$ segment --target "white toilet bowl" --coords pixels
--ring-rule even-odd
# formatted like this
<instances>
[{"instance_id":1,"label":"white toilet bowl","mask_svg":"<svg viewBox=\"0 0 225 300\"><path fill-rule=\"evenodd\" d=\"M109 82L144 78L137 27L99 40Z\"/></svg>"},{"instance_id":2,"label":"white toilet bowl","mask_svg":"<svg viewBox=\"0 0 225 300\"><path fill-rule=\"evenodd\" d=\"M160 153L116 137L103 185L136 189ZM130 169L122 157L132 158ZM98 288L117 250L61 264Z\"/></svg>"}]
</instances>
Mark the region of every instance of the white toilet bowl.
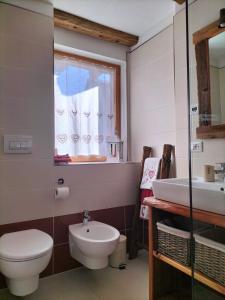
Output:
<instances>
[{"instance_id":1,"label":"white toilet bowl","mask_svg":"<svg viewBox=\"0 0 225 300\"><path fill-rule=\"evenodd\" d=\"M85 266L90 269L98 269L105 268L108 264L108 257L115 249L119 240L120 234L118 230L111 226L100 222L94 221L90 221L87 225L79 224L69 225L69 236L70 252L72 257L81 263Z\"/></svg>"},{"instance_id":2,"label":"white toilet bowl","mask_svg":"<svg viewBox=\"0 0 225 300\"><path fill-rule=\"evenodd\" d=\"M8 287L11 293L17 296L23 296L33 293L38 287L39 279L39 275L47 266L51 258L53 246L53 239L47 234L39 230L31 229L32 230L27 230L4 234L0 239L0 271L6 278Z\"/></svg>"}]
</instances>

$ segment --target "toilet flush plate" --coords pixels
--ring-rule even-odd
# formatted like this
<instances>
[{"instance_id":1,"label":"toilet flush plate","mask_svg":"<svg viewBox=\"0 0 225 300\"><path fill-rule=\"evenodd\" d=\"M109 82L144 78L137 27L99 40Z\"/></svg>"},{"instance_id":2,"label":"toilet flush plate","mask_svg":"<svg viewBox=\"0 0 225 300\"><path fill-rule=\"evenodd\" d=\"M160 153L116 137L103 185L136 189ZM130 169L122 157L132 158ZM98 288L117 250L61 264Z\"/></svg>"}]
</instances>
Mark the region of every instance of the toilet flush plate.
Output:
<instances>
[{"instance_id":1,"label":"toilet flush plate","mask_svg":"<svg viewBox=\"0 0 225 300\"><path fill-rule=\"evenodd\" d=\"M11 154L28 154L32 153L32 136L18 135L4 135L4 153Z\"/></svg>"}]
</instances>

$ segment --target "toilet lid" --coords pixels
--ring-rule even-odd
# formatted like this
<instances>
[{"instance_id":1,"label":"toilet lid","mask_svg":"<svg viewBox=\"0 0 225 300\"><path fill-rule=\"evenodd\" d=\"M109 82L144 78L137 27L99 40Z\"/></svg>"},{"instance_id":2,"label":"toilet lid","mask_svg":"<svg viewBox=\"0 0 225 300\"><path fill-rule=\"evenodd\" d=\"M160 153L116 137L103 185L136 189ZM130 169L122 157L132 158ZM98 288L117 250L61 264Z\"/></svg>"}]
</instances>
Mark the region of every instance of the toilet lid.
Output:
<instances>
[{"instance_id":1,"label":"toilet lid","mask_svg":"<svg viewBox=\"0 0 225 300\"><path fill-rule=\"evenodd\" d=\"M53 248L53 239L46 233L36 229L27 230L21 231L5 234L0 238L0 258L8 260L17 261L29 260L43 256L43 255Z\"/></svg>"}]
</instances>

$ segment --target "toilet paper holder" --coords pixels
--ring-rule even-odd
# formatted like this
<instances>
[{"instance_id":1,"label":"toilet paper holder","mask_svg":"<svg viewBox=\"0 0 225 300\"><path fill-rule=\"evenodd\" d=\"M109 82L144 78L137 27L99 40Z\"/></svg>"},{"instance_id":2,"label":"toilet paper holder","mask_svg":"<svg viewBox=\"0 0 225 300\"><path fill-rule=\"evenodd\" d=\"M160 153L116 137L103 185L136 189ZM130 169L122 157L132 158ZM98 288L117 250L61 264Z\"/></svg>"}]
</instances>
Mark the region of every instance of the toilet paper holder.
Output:
<instances>
[{"instance_id":1,"label":"toilet paper holder","mask_svg":"<svg viewBox=\"0 0 225 300\"><path fill-rule=\"evenodd\" d=\"M58 185L63 185L65 181L63 178L59 178L58 181Z\"/></svg>"}]
</instances>

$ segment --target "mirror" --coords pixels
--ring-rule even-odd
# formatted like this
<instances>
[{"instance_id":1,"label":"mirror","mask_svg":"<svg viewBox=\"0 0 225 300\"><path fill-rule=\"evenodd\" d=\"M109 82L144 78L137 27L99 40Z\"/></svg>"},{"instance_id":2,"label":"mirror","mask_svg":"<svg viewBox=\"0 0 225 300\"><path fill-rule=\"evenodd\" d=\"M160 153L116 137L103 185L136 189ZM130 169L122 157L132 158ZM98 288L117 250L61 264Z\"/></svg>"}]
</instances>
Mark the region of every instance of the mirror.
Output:
<instances>
[{"instance_id":1,"label":"mirror","mask_svg":"<svg viewBox=\"0 0 225 300\"><path fill-rule=\"evenodd\" d=\"M223 32L209 39L209 54L210 76L210 87L211 109L211 124L214 125L225 124L225 32Z\"/></svg>"},{"instance_id":2,"label":"mirror","mask_svg":"<svg viewBox=\"0 0 225 300\"><path fill-rule=\"evenodd\" d=\"M225 138L225 28L219 28L219 21L216 21L193 34L193 44L195 45L196 63L197 74L198 92L199 116L199 127L197 127L196 132L197 138L202 139L221 138Z\"/></svg>"}]
</instances>

